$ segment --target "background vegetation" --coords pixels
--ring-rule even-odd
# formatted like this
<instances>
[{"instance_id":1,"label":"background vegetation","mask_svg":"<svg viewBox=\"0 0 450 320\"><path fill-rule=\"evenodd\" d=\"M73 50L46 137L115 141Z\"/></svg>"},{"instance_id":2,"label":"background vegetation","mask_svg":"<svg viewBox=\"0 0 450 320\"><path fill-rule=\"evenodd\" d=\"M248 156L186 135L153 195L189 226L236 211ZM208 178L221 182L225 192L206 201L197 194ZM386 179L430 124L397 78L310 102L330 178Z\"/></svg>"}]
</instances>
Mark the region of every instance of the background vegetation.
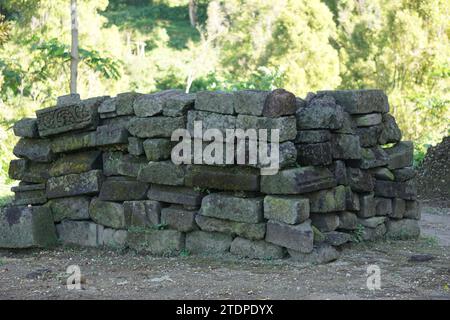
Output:
<instances>
[{"instance_id":1,"label":"background vegetation","mask_svg":"<svg viewBox=\"0 0 450 320\"><path fill-rule=\"evenodd\" d=\"M150 92L170 88L180 88L193 92L205 89L219 89L232 90L246 88L271 89L277 87L284 87L299 96L305 96L308 91L339 88L381 88L388 93L392 109L406 138L415 141L417 159L422 158L427 145L436 143L449 133L450 105L450 16L448 2L444 0L255 0L197 0L197 26L193 27L189 21L188 0L78 0L80 40L79 90L82 98L128 91ZM7 169L12 155L11 151L16 139L9 128L15 120L24 116L32 116L36 109L52 105L58 96L69 92L70 0L1 0L0 8L0 189L6 189L8 184Z\"/></svg>"}]
</instances>

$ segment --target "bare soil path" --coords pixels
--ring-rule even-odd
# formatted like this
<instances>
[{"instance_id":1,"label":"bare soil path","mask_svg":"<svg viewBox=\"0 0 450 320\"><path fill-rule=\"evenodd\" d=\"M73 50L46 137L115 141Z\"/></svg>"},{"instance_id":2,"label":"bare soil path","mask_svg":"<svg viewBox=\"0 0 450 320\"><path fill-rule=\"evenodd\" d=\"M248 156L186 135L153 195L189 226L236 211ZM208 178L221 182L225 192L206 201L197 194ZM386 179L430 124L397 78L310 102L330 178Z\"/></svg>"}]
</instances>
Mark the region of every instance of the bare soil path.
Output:
<instances>
[{"instance_id":1,"label":"bare soil path","mask_svg":"<svg viewBox=\"0 0 450 320\"><path fill-rule=\"evenodd\" d=\"M253 261L238 259L232 256L220 257L200 257L196 256L169 258L158 258L138 255L130 251L123 252L76 248L59 248L55 250L9 251L0 251L0 299L450 299L450 209L440 209L436 212L426 207L421 224L423 232L421 239L414 241L381 242L369 244L358 244L343 251L340 260L329 264L316 266L285 261ZM83 290L68 290L65 284L68 276L65 272L68 265L79 265L86 282ZM367 266L377 264L381 271L381 289L372 291L367 288ZM410 261L410 256L419 254L432 255L433 260L421 262Z\"/></svg>"}]
</instances>

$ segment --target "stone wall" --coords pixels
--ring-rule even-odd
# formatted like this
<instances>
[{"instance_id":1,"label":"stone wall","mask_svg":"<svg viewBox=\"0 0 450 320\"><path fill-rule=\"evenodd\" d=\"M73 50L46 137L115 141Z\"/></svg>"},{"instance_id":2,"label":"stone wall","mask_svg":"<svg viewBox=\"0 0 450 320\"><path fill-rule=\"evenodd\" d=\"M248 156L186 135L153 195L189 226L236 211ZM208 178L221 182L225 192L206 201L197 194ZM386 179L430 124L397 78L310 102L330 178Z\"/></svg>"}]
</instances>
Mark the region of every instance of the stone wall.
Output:
<instances>
[{"instance_id":1,"label":"stone wall","mask_svg":"<svg viewBox=\"0 0 450 320\"><path fill-rule=\"evenodd\" d=\"M386 238L413 238L419 235L420 206L416 200L412 143L401 139L401 133L389 110L388 99L381 90L321 91L301 99L279 88L275 91L201 92L195 95L172 90L151 94L124 93L114 97L101 97L81 100L75 95L60 97L56 106L37 111L35 119L22 119L15 124L14 133L21 138L13 150L18 159L11 161L9 173L11 178L22 181L12 190L16 195L13 205L2 209L0 216L0 248L43 247L58 243L91 246L126 247L154 255L193 254L221 254L225 252L248 258L271 259L290 257L303 261L325 262L336 259L342 246L351 241L370 241ZM186 127L198 143L205 149L209 143L194 135L195 120L202 120L204 129L216 128L220 131L237 128L280 129L280 170L274 175L261 175L261 164L239 165L173 164L170 154L175 144L170 138L174 130Z\"/></svg>"}]
</instances>

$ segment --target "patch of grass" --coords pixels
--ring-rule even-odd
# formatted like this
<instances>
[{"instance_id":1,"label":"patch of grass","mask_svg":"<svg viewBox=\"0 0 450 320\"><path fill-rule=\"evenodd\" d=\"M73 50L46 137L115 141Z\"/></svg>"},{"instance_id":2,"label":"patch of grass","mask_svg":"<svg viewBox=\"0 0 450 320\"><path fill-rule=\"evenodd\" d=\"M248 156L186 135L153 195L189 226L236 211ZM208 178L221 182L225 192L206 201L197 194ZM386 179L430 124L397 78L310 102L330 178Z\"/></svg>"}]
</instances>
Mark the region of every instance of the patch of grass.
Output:
<instances>
[{"instance_id":1,"label":"patch of grass","mask_svg":"<svg viewBox=\"0 0 450 320\"><path fill-rule=\"evenodd\" d=\"M358 224L357 227L357 229L352 232L352 242L359 243L363 241L363 238L364 226L360 224Z\"/></svg>"},{"instance_id":2,"label":"patch of grass","mask_svg":"<svg viewBox=\"0 0 450 320\"><path fill-rule=\"evenodd\" d=\"M180 257L187 257L191 255L191 252L190 251L186 249L182 249L179 254Z\"/></svg>"},{"instance_id":3,"label":"patch of grass","mask_svg":"<svg viewBox=\"0 0 450 320\"><path fill-rule=\"evenodd\" d=\"M428 246L438 246L439 244L438 238L434 236L421 236L421 240L425 242Z\"/></svg>"},{"instance_id":4,"label":"patch of grass","mask_svg":"<svg viewBox=\"0 0 450 320\"><path fill-rule=\"evenodd\" d=\"M5 259L4 261L1 257L0 260L0 266L2 266L6 264Z\"/></svg>"}]
</instances>

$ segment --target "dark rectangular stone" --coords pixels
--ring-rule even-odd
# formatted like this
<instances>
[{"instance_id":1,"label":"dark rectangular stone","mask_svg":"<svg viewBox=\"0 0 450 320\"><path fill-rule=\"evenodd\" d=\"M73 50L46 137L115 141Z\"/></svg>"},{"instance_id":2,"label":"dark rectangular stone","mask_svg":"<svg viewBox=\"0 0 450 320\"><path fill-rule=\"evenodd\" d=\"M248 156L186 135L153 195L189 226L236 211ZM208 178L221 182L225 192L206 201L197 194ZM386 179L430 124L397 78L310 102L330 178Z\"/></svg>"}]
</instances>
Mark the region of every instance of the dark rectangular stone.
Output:
<instances>
[{"instance_id":1,"label":"dark rectangular stone","mask_svg":"<svg viewBox=\"0 0 450 320\"><path fill-rule=\"evenodd\" d=\"M47 202L47 199L45 191L45 184L31 184L29 185L21 185L11 188L11 191L15 193L14 204L17 205L32 205L43 204Z\"/></svg>"},{"instance_id":2,"label":"dark rectangular stone","mask_svg":"<svg viewBox=\"0 0 450 320\"><path fill-rule=\"evenodd\" d=\"M306 167L296 168L282 170L274 175L266 175L261 177L261 192L268 194L297 194L310 192L333 187L336 186L336 181L332 173L328 169L317 167L310 166Z\"/></svg>"},{"instance_id":3,"label":"dark rectangular stone","mask_svg":"<svg viewBox=\"0 0 450 320\"><path fill-rule=\"evenodd\" d=\"M153 200L169 203L178 204L195 207L200 205L204 194L200 191L187 187L172 186L152 184L147 194L148 199Z\"/></svg>"},{"instance_id":4,"label":"dark rectangular stone","mask_svg":"<svg viewBox=\"0 0 450 320\"><path fill-rule=\"evenodd\" d=\"M102 153L99 151L87 151L89 152L74 153L61 156L60 158L53 163L49 171L51 177L66 175L69 174L75 174L97 169L102 169Z\"/></svg>"},{"instance_id":5,"label":"dark rectangular stone","mask_svg":"<svg viewBox=\"0 0 450 320\"><path fill-rule=\"evenodd\" d=\"M230 190L255 191L259 191L259 170L252 168L248 168L240 166L232 167L204 166L199 166L195 165L193 166L189 166L185 178L185 185L192 187L209 188L213 189Z\"/></svg>"},{"instance_id":6,"label":"dark rectangular stone","mask_svg":"<svg viewBox=\"0 0 450 320\"><path fill-rule=\"evenodd\" d=\"M94 170L79 174L72 174L64 176L50 178L47 182L46 192L48 198L57 198L77 195L90 194L96 194L100 191L101 185L104 179L101 170Z\"/></svg>"}]
</instances>

